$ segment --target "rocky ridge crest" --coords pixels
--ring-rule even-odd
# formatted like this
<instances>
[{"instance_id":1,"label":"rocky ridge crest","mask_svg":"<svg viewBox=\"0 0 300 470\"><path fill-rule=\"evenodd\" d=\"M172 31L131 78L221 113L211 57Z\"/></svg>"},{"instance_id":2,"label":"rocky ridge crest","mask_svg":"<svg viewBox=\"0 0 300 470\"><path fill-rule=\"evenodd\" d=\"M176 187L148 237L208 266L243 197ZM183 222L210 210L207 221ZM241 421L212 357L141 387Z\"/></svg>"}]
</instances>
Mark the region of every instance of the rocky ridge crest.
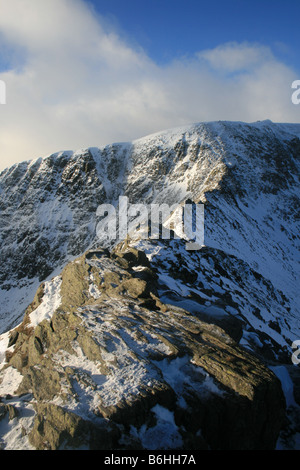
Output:
<instances>
[{"instance_id":1,"label":"rocky ridge crest","mask_svg":"<svg viewBox=\"0 0 300 470\"><path fill-rule=\"evenodd\" d=\"M26 409L34 410L34 421L27 420L27 429L19 439L36 449L86 448L91 449L258 449L273 449L284 418L285 401L279 380L260 360L245 350L220 326L202 321L199 316L173 305L162 303L158 295L158 274L143 251L128 246L114 249L111 253L105 250L89 251L66 266L56 284L61 302L50 318L43 319L45 306L51 299L45 297L45 285L41 285L32 305L28 307L23 323L10 333L10 342L2 375L4 379L14 369L19 373L18 385L13 395L4 397L4 406L19 410L15 422L26 422Z\"/></svg>"}]
</instances>

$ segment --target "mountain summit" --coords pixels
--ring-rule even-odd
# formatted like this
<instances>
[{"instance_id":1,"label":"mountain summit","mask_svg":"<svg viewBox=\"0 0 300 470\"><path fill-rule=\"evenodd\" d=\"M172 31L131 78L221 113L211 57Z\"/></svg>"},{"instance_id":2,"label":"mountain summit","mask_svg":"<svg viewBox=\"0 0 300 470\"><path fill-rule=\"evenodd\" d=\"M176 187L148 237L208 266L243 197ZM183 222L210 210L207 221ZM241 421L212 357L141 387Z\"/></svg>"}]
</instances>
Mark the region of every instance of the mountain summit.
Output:
<instances>
[{"instance_id":1,"label":"mountain summit","mask_svg":"<svg viewBox=\"0 0 300 470\"><path fill-rule=\"evenodd\" d=\"M291 364L292 343L300 337L300 316L298 296L299 268L299 183L300 124L222 122L196 124L159 133L128 143L117 143L101 148L90 148L74 152L66 151L12 166L0 173L0 234L1 240L0 301L0 395L11 397L2 400L0 411L15 429L27 428L22 437L12 443L7 432L2 438L4 448L61 448L63 444L75 449L83 434L87 447L116 448L219 448L259 448L290 447L285 438L296 431L292 418L298 411L298 370ZM197 251L186 251L184 240L144 239L135 237L109 244L97 235L97 208L103 204L117 206L120 196L126 196L131 204L203 204L205 244ZM284 409L281 388L284 392L289 426L281 435ZM21 421L14 413L26 414L27 409L34 410L35 419ZM232 424L243 408L245 421ZM293 396L286 394L293 379L295 387ZM227 422L221 430L219 423L213 430L209 422ZM53 438L54 421L62 427ZM196 410L197 419L192 420L192 409ZM115 395L109 392L115 386Z\"/></svg>"}]
</instances>

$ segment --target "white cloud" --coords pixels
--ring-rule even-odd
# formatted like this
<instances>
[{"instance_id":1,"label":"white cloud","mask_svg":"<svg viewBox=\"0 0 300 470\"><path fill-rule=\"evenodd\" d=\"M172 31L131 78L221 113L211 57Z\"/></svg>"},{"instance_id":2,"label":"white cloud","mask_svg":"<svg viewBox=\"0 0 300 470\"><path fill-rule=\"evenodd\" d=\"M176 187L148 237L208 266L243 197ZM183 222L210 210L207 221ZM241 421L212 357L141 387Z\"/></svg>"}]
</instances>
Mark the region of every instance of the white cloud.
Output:
<instances>
[{"instance_id":1,"label":"white cloud","mask_svg":"<svg viewBox=\"0 0 300 470\"><path fill-rule=\"evenodd\" d=\"M261 66L265 62L273 61L273 55L268 47L258 44L254 45L254 44L230 42L230 43L223 44L211 50L205 50L198 53L198 57L207 61L214 69L228 73L241 72Z\"/></svg>"},{"instance_id":2,"label":"white cloud","mask_svg":"<svg viewBox=\"0 0 300 470\"><path fill-rule=\"evenodd\" d=\"M0 169L15 162L44 155L60 150L102 145L121 140L129 140L167 128L191 122L220 119L253 121L267 118L276 121L299 121L299 109L291 103L291 83L298 78L293 71L276 59L269 48L259 45L229 43L211 50L201 51L189 60L181 58L164 66L158 66L142 51L129 45L81 0L0 0L0 36L4 42L2 48L13 52L14 61L11 70L0 73L0 79L5 80L7 92L7 105L0 105Z\"/></svg>"}]
</instances>

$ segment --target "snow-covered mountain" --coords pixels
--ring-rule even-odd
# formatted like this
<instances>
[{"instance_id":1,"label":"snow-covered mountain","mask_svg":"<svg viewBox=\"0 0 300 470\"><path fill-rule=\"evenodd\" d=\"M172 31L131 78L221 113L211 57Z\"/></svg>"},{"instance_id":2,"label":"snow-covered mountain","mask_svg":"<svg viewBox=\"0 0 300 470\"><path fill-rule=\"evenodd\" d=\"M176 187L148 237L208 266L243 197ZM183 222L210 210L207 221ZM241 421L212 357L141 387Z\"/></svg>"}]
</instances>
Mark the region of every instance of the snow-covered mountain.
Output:
<instances>
[{"instance_id":1,"label":"snow-covered mountain","mask_svg":"<svg viewBox=\"0 0 300 470\"><path fill-rule=\"evenodd\" d=\"M179 204L189 198L196 202L205 202L205 244L242 260L286 297L285 316L278 319L283 328L291 329L296 336L299 330L299 308L297 304L299 253L298 249L299 221L299 177L300 125L277 124L266 121L253 124L222 122L205 123L164 132L141 139L130 144L114 144L101 149L93 148L75 152L64 152L15 165L0 174L1 246L1 331L16 324L22 316L22 308L28 304L28 286L33 285L32 296L38 283L50 276L68 260L98 243L96 232L96 211L99 204L110 203L117 204L119 195L127 195L131 203L157 203ZM20 310L9 302L24 299Z\"/></svg>"},{"instance_id":2,"label":"snow-covered mountain","mask_svg":"<svg viewBox=\"0 0 300 470\"><path fill-rule=\"evenodd\" d=\"M127 196L131 203L152 203L183 204L188 200L205 205L205 246L199 251L187 251L182 240L135 240L128 243L133 248L145 253L157 278L156 294L162 303L188 312L200 321L220 327L238 344L260 358L282 378L291 366L291 343L300 338L299 279L299 185L300 124L279 124L265 121L250 124L239 122L220 122L202 123L166 131L131 142L114 144L101 148L90 148L75 152L67 151L12 166L0 174L0 226L1 248L0 333L0 354L4 365L11 330L19 326L42 281L44 302L41 318L50 320L61 301L59 278L64 267L88 250L95 250L103 245L97 234L97 209L100 204L118 204L119 196ZM88 298L96 300L99 287L91 282ZM35 302L30 310L39 318L39 302ZM114 268L107 266L107 272L113 272ZM298 374L292 368L293 378ZM146 375L147 381L154 377Z\"/></svg>"}]
</instances>

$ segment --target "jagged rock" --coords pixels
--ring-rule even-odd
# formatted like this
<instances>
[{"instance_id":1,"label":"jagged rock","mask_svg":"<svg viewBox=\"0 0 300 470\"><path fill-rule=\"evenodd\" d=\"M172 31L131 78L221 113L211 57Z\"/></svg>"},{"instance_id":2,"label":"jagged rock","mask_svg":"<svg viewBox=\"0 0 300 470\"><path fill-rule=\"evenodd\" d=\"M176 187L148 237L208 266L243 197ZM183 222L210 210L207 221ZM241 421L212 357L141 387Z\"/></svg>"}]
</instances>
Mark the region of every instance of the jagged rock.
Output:
<instances>
[{"instance_id":1,"label":"jagged rock","mask_svg":"<svg viewBox=\"0 0 300 470\"><path fill-rule=\"evenodd\" d=\"M90 422L84 420L77 415L56 405L52 404L37 403L35 406L37 415L36 416L33 428L29 435L29 439L32 445L38 450L74 449L79 448L91 450L109 450L113 448L119 436L119 433L117 428L107 424L101 426L97 426Z\"/></svg>"},{"instance_id":2,"label":"jagged rock","mask_svg":"<svg viewBox=\"0 0 300 470\"><path fill-rule=\"evenodd\" d=\"M12 405L6 405L2 403L0 403L0 422L8 413L9 419L9 420L13 420L14 418L18 417L18 410Z\"/></svg>"},{"instance_id":3,"label":"jagged rock","mask_svg":"<svg viewBox=\"0 0 300 470\"><path fill-rule=\"evenodd\" d=\"M145 253L142 251L132 247L128 247L128 245L127 245L125 250L119 249L118 247L113 250L111 255L119 261L122 260L122 265L126 268L137 266L151 267L148 259Z\"/></svg>"},{"instance_id":4,"label":"jagged rock","mask_svg":"<svg viewBox=\"0 0 300 470\"><path fill-rule=\"evenodd\" d=\"M100 448L130 448L134 441L136 448L147 448L152 435L160 432L161 420L159 409L172 415L174 420L171 434L175 448L247 449L273 449L284 417L284 399L279 381L259 360L244 350L218 325L204 322L197 316L181 308L155 301L155 308L149 308L155 297L150 288L144 289L146 282L134 277L137 272L120 266L114 255L91 256L87 253L74 261L63 270L60 287L61 303L50 319L44 319L35 327L30 326L31 316L36 314L30 308L13 346L14 350L8 354L6 368L17 367L23 378L16 392L20 395L32 393L35 403L36 417L30 435L30 443L38 449L57 449L63 446L74 448L85 445L91 449L95 445L93 435L105 436L105 426L109 429L106 438L97 438ZM108 265L111 273L121 281L112 289L104 279ZM77 415L82 403L87 403L86 418ZM167 436L160 441L161 446L167 445ZM100 294L94 298L92 284ZM23 360L20 364L16 359L21 351ZM122 443L116 441L116 431L122 438ZM124 283L131 285L131 289L124 289ZM39 307L49 300L44 297ZM59 398L61 406L54 404ZM75 288L77 294L70 297ZM140 282L144 288L139 291Z\"/></svg>"}]
</instances>

